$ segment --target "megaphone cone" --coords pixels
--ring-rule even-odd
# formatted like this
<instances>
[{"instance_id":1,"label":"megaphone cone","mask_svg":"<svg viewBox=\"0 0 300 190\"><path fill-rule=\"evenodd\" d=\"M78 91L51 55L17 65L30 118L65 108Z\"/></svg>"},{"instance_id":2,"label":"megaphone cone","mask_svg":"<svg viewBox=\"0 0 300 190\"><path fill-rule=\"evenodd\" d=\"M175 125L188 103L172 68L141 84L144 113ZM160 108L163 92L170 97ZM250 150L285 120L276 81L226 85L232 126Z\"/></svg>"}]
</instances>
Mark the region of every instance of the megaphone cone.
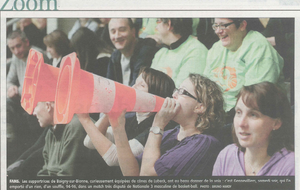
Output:
<instances>
[{"instance_id":1,"label":"megaphone cone","mask_svg":"<svg viewBox=\"0 0 300 190\"><path fill-rule=\"evenodd\" d=\"M113 112L119 112L125 109L128 111L141 112L155 112L159 111L164 101L163 98L132 88L100 76L98 76L80 69L80 63L76 56L76 53L72 53L62 59L59 75L55 99L54 118L54 124L62 124L70 122L75 112L76 113L98 113L102 112L106 113Z\"/></svg>"},{"instance_id":2,"label":"megaphone cone","mask_svg":"<svg viewBox=\"0 0 300 190\"><path fill-rule=\"evenodd\" d=\"M45 63L44 64L43 54L33 49L30 49L28 57L22 93L21 100L21 105L28 114L32 114L34 109L38 102L47 101L55 101L55 95L57 82L59 71L59 69Z\"/></svg>"}]
</instances>

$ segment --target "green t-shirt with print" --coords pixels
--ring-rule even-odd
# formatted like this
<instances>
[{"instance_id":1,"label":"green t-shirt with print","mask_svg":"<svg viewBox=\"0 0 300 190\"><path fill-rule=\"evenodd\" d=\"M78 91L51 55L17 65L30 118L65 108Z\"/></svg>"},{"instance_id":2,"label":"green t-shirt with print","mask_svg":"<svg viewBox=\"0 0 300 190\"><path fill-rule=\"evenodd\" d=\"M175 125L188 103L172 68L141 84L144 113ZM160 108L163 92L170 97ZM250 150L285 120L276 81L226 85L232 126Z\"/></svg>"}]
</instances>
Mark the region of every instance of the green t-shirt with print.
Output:
<instances>
[{"instance_id":1,"label":"green t-shirt with print","mask_svg":"<svg viewBox=\"0 0 300 190\"><path fill-rule=\"evenodd\" d=\"M241 45L237 51L233 52L222 46L222 42L220 41L216 42L208 52L206 63L207 63L204 74L206 76L220 85L223 91L223 94L226 105L226 111L228 111L234 107L236 102L236 96L242 87L245 86L267 81L277 84L284 90L284 77L282 71L284 62L283 59L266 39L265 37L258 32L254 31L249 31L245 37Z\"/></svg>"},{"instance_id":2,"label":"green t-shirt with print","mask_svg":"<svg viewBox=\"0 0 300 190\"><path fill-rule=\"evenodd\" d=\"M186 79L190 73L196 73L201 74L204 72L205 66L206 56L208 51L206 47L200 42L196 39L191 36L189 36L180 46L175 49L162 48L156 53L152 62L151 68L161 71L169 75L174 81L177 88L182 82L182 81Z\"/></svg>"}]
</instances>

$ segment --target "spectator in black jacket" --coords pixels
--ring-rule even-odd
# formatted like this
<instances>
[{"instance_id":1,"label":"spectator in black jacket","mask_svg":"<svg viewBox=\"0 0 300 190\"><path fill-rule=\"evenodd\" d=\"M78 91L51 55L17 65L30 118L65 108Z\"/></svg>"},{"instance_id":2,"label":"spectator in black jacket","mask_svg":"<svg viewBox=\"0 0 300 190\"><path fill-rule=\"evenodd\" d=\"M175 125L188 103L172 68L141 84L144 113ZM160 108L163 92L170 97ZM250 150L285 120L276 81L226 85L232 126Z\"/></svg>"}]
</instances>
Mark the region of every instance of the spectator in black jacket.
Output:
<instances>
[{"instance_id":1,"label":"spectator in black jacket","mask_svg":"<svg viewBox=\"0 0 300 190\"><path fill-rule=\"evenodd\" d=\"M150 67L153 57L157 50L155 40L151 39L137 39L134 24L130 18L125 18L119 19L115 18L110 20L109 24L109 28L110 38L116 49L112 54L110 60L108 67L107 74L108 78L116 81L126 85L132 86L138 76L139 72L141 66L145 66Z\"/></svg>"}]
</instances>

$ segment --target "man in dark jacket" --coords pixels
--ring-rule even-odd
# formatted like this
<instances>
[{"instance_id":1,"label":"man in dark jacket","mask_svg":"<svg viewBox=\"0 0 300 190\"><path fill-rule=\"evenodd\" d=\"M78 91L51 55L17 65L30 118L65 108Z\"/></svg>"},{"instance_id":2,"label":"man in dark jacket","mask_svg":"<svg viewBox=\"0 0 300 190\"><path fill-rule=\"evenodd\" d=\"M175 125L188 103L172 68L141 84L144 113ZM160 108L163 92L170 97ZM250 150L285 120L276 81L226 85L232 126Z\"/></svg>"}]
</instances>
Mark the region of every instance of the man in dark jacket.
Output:
<instances>
[{"instance_id":1,"label":"man in dark jacket","mask_svg":"<svg viewBox=\"0 0 300 190\"><path fill-rule=\"evenodd\" d=\"M116 49L112 54L108 67L107 76L108 78L116 81L126 85L132 86L138 76L140 67L145 66L150 67L153 57L157 50L156 46L156 42L152 39L137 39L135 35L136 33L134 25L130 18L116 18L110 20L109 25L109 30L110 38Z\"/></svg>"}]
</instances>

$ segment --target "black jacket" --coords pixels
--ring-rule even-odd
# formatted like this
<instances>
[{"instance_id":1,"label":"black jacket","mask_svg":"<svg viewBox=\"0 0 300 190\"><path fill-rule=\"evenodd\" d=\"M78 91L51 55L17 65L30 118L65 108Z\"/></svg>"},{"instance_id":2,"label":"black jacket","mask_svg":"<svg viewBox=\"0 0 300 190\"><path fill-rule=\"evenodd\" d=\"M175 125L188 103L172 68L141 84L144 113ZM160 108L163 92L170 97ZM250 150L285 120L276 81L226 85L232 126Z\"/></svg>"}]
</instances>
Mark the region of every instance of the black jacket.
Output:
<instances>
[{"instance_id":1,"label":"black jacket","mask_svg":"<svg viewBox=\"0 0 300 190\"><path fill-rule=\"evenodd\" d=\"M134 85L135 81L139 74L139 71L142 66L150 67L154 56L158 49L156 47L156 41L150 38L146 38L148 39L138 39L138 43L137 43L132 56L131 55L130 64L131 73L130 76L130 83L129 81L130 86ZM119 50L115 50L112 54L108 65L107 74L107 78L116 81L120 83L123 83L123 79L120 60L121 60L121 53Z\"/></svg>"}]
</instances>

